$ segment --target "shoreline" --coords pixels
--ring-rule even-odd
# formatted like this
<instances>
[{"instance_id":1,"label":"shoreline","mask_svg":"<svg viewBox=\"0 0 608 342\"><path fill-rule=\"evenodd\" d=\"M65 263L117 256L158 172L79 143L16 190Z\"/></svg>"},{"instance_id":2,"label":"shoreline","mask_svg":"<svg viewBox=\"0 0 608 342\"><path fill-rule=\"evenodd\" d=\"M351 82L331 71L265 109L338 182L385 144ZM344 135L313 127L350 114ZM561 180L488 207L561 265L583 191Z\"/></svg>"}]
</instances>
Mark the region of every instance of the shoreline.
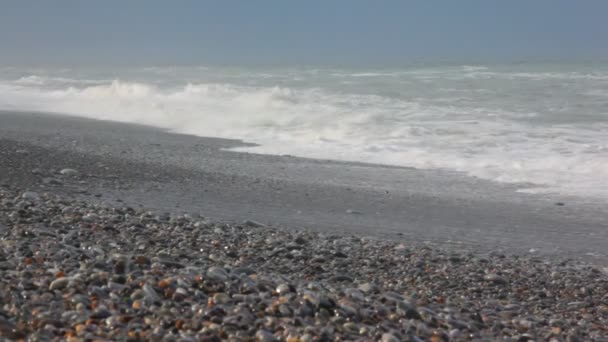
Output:
<instances>
[{"instance_id":1,"label":"shoreline","mask_svg":"<svg viewBox=\"0 0 608 342\"><path fill-rule=\"evenodd\" d=\"M352 233L379 238L451 246L483 253L499 250L505 253L548 257L581 258L600 265L608 265L608 206L598 201L518 193L516 187L436 170L423 170L234 152L224 149L243 144L239 141L174 134L150 127L39 113L14 113L0 111L1 160L19 160L12 169L15 174L9 181L71 193L95 202L117 203L118 199L135 207L205 215L217 219L238 222L248 219L279 227L317 230L321 232ZM57 178L53 172L63 168L75 168L81 171L81 177L65 184L43 184L44 178ZM0 164L0 182L6 178L8 162ZM32 153L16 153L17 149Z\"/></svg>"},{"instance_id":2,"label":"shoreline","mask_svg":"<svg viewBox=\"0 0 608 342\"><path fill-rule=\"evenodd\" d=\"M572 203L557 207L552 199L514 194L512 189L433 171L398 169L222 151L232 141L178 135L146 127L33 114L0 114L0 268L4 274L0 282L5 305L0 311L0 338L61 338L76 340L158 340L165 338L192 340L323 341L336 339L397 341L402 340L604 340L608 335L608 265L604 255L586 255L605 246L606 225L598 208ZM542 236L544 249L530 253L530 242L538 247ZM568 231L576 222L579 231Z\"/></svg>"}]
</instances>

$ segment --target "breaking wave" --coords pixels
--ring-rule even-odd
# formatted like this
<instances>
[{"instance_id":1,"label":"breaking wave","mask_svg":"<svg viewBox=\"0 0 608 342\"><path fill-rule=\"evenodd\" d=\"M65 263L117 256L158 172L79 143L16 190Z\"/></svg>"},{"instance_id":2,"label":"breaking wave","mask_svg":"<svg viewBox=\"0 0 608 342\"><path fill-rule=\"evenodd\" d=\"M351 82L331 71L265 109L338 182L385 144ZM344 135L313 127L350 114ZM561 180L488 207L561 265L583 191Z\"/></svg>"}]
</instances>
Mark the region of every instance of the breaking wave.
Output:
<instances>
[{"instance_id":1,"label":"breaking wave","mask_svg":"<svg viewBox=\"0 0 608 342\"><path fill-rule=\"evenodd\" d=\"M66 113L90 118L144 124L165 128L176 132L224 138L237 138L256 143L260 146L243 149L252 152L293 155L318 158L359 161L424 168L437 168L461 171L477 177L503 182L538 184L535 190L608 198L608 186L602 175L608 175L608 119L592 122L535 122L530 120L546 114L533 106L527 107L518 102L512 106L500 105L497 99L485 99L494 91L480 92L472 88L463 96L454 96L455 92L464 90L453 84L448 84L426 97L412 94L417 89L408 89L406 96L391 93L340 90L330 79L314 87L297 84L268 85L222 82L156 82L143 80L106 80L102 78L86 78L25 75L0 82L0 108ZM461 74L488 72L487 67L460 67ZM360 78L375 77L372 71L350 74ZM605 89L585 89L586 94L605 94ZM409 81L406 76L397 75L401 83ZM605 113L597 113L601 119Z\"/></svg>"}]
</instances>

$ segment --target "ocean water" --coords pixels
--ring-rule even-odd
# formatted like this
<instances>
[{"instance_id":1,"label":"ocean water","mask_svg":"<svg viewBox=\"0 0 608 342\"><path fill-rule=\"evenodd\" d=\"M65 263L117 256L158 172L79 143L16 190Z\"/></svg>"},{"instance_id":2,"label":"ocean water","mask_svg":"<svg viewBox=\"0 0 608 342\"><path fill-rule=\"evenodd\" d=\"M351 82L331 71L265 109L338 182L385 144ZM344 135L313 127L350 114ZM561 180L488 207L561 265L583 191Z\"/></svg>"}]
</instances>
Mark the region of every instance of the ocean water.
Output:
<instances>
[{"instance_id":1,"label":"ocean water","mask_svg":"<svg viewBox=\"0 0 608 342\"><path fill-rule=\"evenodd\" d=\"M86 117L152 125L178 132L206 136L242 139L260 146L240 149L251 152L354 161L457 171L484 179L519 184L521 191L554 193L608 199L608 64L575 64L522 63L505 65L415 65L399 68L259 67L160 67L76 69L42 68L0 68L0 109L30 110L65 113Z\"/></svg>"}]
</instances>

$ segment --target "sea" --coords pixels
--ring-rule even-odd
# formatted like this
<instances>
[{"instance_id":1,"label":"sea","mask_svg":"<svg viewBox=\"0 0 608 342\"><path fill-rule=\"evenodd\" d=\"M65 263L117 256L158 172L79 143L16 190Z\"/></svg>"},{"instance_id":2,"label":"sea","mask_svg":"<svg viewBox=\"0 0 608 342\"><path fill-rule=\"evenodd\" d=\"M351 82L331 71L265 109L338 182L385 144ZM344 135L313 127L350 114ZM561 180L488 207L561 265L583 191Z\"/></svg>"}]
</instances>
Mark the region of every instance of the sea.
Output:
<instances>
[{"instance_id":1,"label":"sea","mask_svg":"<svg viewBox=\"0 0 608 342\"><path fill-rule=\"evenodd\" d=\"M478 178L513 184L522 192L548 193L608 199L608 63L573 62L547 63L521 63L456 65L419 63L400 67L382 68L377 67L261 66L237 67L215 66L86 67L70 68L48 67L0 67L0 109L70 114L90 118L150 125L176 132L209 137L241 139L258 145L237 149L246 152L351 161L460 172Z\"/></svg>"}]
</instances>

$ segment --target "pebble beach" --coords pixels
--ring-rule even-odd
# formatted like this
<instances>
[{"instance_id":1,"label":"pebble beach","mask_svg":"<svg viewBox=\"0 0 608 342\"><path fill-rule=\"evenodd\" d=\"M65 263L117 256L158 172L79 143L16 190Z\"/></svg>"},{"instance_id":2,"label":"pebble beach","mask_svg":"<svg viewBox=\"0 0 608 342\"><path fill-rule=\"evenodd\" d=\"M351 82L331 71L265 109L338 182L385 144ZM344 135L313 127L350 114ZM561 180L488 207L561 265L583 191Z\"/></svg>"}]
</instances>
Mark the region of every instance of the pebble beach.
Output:
<instances>
[{"instance_id":1,"label":"pebble beach","mask_svg":"<svg viewBox=\"0 0 608 342\"><path fill-rule=\"evenodd\" d=\"M335 340L386 341L457 341L461 340L570 341L605 340L608 332L608 281L604 270L567 261L547 262L533 258L508 256L499 253L482 256L395 242L301 231L281 231L250 220L237 225L210 221L200 217L153 213L126 207L103 207L49 193L38 193L4 186L0 192L0 250L1 288L0 334L4 339L89 341L114 340L205 341L331 341Z\"/></svg>"},{"instance_id":2,"label":"pebble beach","mask_svg":"<svg viewBox=\"0 0 608 342\"><path fill-rule=\"evenodd\" d=\"M93 122L84 124L91 132L65 125L68 129L50 133L10 131L7 119L0 145L0 339L31 341L291 341L608 341L608 269L603 259L582 258L582 253L523 253L497 245L493 248L427 242L409 236L407 229L394 236L365 234L344 218L342 230L311 224L306 228L282 206L266 213L286 219L280 224L272 224L249 212L241 202L218 215L211 205L187 212L174 204L188 193L173 181L178 180L191 188L202 187L199 174L188 171L186 158L179 169L151 162L132 163L134 157L116 158L110 154L110 142L93 142L106 156L82 151L89 140L102 135ZM206 190L199 195L228 206L219 195L214 194L213 184L227 192L242 179L219 171L205 181ZM288 188L278 181L267 183L262 177L247 199L267 200L260 187ZM359 205L350 212L339 211L350 220L365 220L370 209ZM174 193L144 192L152 185L169 184ZM358 194L352 189L340 200L356 202ZM80 132L82 140L58 134L69 131ZM551 206L546 211L568 210L573 205ZM605 245L598 230L595 240L598 246ZM322 197L309 186L310 196ZM157 202L145 202L148 197L158 197ZM68 141L67 147L50 146ZM292 216L294 225L284 224ZM240 184L240 194L248 194Z\"/></svg>"}]
</instances>

